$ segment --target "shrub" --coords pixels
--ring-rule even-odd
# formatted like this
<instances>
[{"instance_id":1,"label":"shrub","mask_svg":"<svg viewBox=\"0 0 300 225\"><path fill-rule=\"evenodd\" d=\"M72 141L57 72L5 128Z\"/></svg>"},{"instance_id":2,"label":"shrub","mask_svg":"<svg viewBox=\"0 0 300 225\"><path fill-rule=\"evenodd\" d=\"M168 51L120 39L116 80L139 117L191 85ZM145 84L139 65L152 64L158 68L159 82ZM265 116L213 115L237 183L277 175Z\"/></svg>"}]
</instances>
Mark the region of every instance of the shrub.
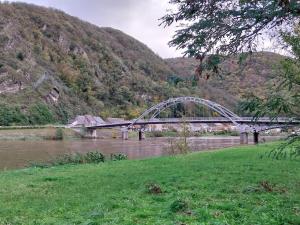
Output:
<instances>
[{"instance_id":1,"label":"shrub","mask_svg":"<svg viewBox=\"0 0 300 225\"><path fill-rule=\"evenodd\" d=\"M183 212L187 210L188 208L188 203L186 201L182 200L175 200L170 206L170 210L175 213L179 212Z\"/></svg>"},{"instance_id":2,"label":"shrub","mask_svg":"<svg viewBox=\"0 0 300 225\"><path fill-rule=\"evenodd\" d=\"M118 154L111 154L111 160L114 161L127 160L128 158L129 157L125 154L120 153Z\"/></svg>"},{"instance_id":3,"label":"shrub","mask_svg":"<svg viewBox=\"0 0 300 225\"><path fill-rule=\"evenodd\" d=\"M47 105L39 103L39 104L34 105L29 108L29 116L28 114L30 124L38 124L42 125L47 124L54 123L55 121L53 114L50 110Z\"/></svg>"},{"instance_id":4,"label":"shrub","mask_svg":"<svg viewBox=\"0 0 300 225\"><path fill-rule=\"evenodd\" d=\"M25 114L22 112L21 111L19 107L13 107L4 105L0 105L0 126L5 126L16 125L24 125L28 124L28 120Z\"/></svg>"},{"instance_id":5,"label":"shrub","mask_svg":"<svg viewBox=\"0 0 300 225\"><path fill-rule=\"evenodd\" d=\"M73 164L83 164L94 163L96 164L101 163L105 161L105 156L101 153L96 151L94 152L89 152L85 154L80 153L72 154L65 154L57 157L51 161L47 163L36 163L34 162L30 163L31 168L32 167L45 168L52 166L64 165Z\"/></svg>"},{"instance_id":6,"label":"shrub","mask_svg":"<svg viewBox=\"0 0 300 225\"><path fill-rule=\"evenodd\" d=\"M57 128L56 131L55 136L55 140L63 140L64 136L63 129L61 128Z\"/></svg>"},{"instance_id":7,"label":"shrub","mask_svg":"<svg viewBox=\"0 0 300 225\"><path fill-rule=\"evenodd\" d=\"M105 161L105 156L101 153L96 151L94 152L88 152L85 156L85 162L88 163L100 163Z\"/></svg>"}]
</instances>

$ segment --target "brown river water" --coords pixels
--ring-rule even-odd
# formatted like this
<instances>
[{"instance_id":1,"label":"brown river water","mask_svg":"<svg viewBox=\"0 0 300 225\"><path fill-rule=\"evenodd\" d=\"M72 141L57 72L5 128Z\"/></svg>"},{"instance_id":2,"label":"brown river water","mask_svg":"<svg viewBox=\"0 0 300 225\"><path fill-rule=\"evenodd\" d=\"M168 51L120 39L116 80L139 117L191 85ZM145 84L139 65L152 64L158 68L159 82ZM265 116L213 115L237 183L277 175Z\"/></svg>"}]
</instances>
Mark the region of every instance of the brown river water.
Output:
<instances>
[{"instance_id":1,"label":"brown river water","mask_svg":"<svg viewBox=\"0 0 300 225\"><path fill-rule=\"evenodd\" d=\"M142 141L132 139L124 141L120 139L100 139L92 140L88 139L68 140L61 141L43 140L39 141L5 140L0 140L0 170L12 169L26 167L32 162L46 162L60 155L68 153L83 153L93 151L99 151L108 156L112 153L122 153L127 155L129 159L140 159L150 157L155 157L169 154L171 143L179 139L162 137L161 138L148 138ZM239 145L239 137L192 137L187 140L192 151L199 151L223 148ZM277 140L281 138L279 137L270 136L263 139L267 141ZM249 136L250 143L251 145L251 139Z\"/></svg>"}]
</instances>

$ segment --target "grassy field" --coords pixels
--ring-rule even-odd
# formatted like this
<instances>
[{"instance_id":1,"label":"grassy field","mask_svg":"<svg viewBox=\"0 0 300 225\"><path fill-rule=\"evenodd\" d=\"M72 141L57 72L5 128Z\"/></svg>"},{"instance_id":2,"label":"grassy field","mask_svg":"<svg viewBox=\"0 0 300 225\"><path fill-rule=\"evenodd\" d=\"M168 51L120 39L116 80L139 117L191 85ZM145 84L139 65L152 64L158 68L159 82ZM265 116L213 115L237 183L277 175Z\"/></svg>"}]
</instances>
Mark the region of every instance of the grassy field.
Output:
<instances>
[{"instance_id":1,"label":"grassy field","mask_svg":"<svg viewBox=\"0 0 300 225\"><path fill-rule=\"evenodd\" d=\"M131 161L107 162L96 165L91 164L62 166L44 169L32 168L14 171L0 172L0 225L37 224L114 224L130 225L135 224L183 225L188 224L210 224L214 225L237 224L263 224L300 224L300 160L284 160L278 161L265 158L261 159L260 155L272 148L275 144L266 144L258 146L237 147L220 151L200 153L143 160Z\"/></svg>"}]
</instances>

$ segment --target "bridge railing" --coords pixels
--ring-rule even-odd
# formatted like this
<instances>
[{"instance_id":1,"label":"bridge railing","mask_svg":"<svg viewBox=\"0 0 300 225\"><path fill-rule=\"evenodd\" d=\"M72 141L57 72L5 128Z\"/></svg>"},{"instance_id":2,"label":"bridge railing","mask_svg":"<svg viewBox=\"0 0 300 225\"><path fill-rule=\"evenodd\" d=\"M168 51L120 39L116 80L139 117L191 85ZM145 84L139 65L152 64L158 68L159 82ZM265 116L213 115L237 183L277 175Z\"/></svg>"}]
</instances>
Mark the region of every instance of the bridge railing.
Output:
<instances>
[{"instance_id":1,"label":"bridge railing","mask_svg":"<svg viewBox=\"0 0 300 225\"><path fill-rule=\"evenodd\" d=\"M142 121L165 121L178 121L180 120L184 122L185 121L221 121L219 122L226 121L231 121L227 118L223 117L185 117L181 118L153 118L148 120L146 119L141 119L135 122ZM273 119L269 117L261 117L257 120L253 119L253 117L241 117L241 122L245 121L246 122L254 121L263 122L291 122L295 121L299 122L299 121L292 118L284 117L279 117L275 119Z\"/></svg>"}]
</instances>

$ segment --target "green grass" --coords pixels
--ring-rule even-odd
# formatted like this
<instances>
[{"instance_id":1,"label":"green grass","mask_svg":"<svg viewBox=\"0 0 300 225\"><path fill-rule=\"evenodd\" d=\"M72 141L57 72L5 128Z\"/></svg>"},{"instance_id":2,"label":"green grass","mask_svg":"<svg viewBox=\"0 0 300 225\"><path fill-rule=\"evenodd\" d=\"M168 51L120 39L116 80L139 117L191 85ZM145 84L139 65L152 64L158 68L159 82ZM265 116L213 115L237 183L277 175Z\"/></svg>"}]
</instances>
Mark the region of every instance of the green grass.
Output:
<instances>
[{"instance_id":1,"label":"green grass","mask_svg":"<svg viewBox=\"0 0 300 225\"><path fill-rule=\"evenodd\" d=\"M300 160L284 160L278 161L266 158L260 159L260 155L269 150L277 144L266 144L258 146L237 147L225 150L143 160L130 161L106 162L98 165L93 164L61 166L44 169L32 168L14 171L0 172L0 224L91 224L120 224L124 225L141 224L157 224L161 225L176 224L219 224L263 224L300 224Z\"/></svg>"}]
</instances>

